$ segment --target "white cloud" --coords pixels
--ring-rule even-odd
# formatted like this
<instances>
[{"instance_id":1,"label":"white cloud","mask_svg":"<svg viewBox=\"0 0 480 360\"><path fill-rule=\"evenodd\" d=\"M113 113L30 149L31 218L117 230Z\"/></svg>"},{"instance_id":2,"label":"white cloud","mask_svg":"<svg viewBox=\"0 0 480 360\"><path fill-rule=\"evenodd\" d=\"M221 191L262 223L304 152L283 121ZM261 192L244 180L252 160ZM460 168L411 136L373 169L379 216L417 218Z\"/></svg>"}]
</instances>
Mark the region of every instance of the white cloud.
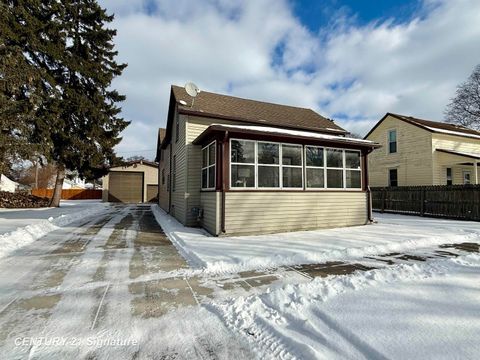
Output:
<instances>
[{"instance_id":1,"label":"white cloud","mask_svg":"<svg viewBox=\"0 0 480 360\"><path fill-rule=\"evenodd\" d=\"M170 85L194 81L203 89L257 99L313 108L325 116L343 115L338 122L351 131L362 134L388 111L403 113L434 119L442 119L444 107L453 95L457 84L465 80L480 58L478 42L480 35L480 2L473 0L446 1L426 0L419 14L406 23L387 21L360 26L341 17L334 27L322 29L318 35L311 32L294 16L287 0L241 1L214 0L198 1L132 1L106 0L101 3L117 16L113 25L118 31L116 42L120 54L119 60L129 63L125 73L113 84L128 97L123 106L123 115L133 122L124 133L124 139L118 147L119 151L131 151L156 148L156 130L165 124ZM154 150L145 155L153 156Z\"/></svg>"}]
</instances>

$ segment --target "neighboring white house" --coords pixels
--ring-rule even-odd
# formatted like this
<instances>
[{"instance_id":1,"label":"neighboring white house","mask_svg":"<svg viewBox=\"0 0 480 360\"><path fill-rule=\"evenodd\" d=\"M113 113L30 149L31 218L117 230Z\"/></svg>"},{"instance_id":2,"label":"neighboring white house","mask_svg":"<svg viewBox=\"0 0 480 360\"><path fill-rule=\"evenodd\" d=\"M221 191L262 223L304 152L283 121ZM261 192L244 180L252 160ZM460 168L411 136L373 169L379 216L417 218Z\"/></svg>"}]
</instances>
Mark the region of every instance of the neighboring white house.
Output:
<instances>
[{"instance_id":1,"label":"neighboring white house","mask_svg":"<svg viewBox=\"0 0 480 360\"><path fill-rule=\"evenodd\" d=\"M16 189L19 184L11 180L7 177L5 175L1 174L0 177L0 191L13 192L11 193L15 192Z\"/></svg>"}]
</instances>

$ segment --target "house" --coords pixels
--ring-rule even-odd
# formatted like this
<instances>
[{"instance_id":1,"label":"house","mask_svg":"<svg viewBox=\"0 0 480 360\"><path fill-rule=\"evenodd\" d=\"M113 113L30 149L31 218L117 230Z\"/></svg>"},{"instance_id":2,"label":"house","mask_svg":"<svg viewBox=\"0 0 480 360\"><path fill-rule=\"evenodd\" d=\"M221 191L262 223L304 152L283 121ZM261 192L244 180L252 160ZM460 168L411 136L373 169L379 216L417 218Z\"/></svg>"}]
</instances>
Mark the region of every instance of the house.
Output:
<instances>
[{"instance_id":1,"label":"house","mask_svg":"<svg viewBox=\"0 0 480 360\"><path fill-rule=\"evenodd\" d=\"M258 234L366 224L369 220L370 213L369 209L367 156L377 145L370 141L347 137L347 132L332 121L308 109L256 101L202 91L193 100L182 87L172 86L171 90L165 137L158 145L157 160L159 164L160 188L159 205L183 224L189 226L201 226L214 235Z\"/></svg>"},{"instance_id":2,"label":"house","mask_svg":"<svg viewBox=\"0 0 480 360\"><path fill-rule=\"evenodd\" d=\"M383 145L369 156L370 186L397 186L479 184L478 166L477 164L480 159L480 132L461 126L416 118L399 114L387 113L370 131L364 138Z\"/></svg>"},{"instance_id":3,"label":"house","mask_svg":"<svg viewBox=\"0 0 480 360\"><path fill-rule=\"evenodd\" d=\"M102 192L102 200L110 202L137 203L157 201L158 193L158 163L143 160L128 163L124 166L114 167L109 169L109 173L102 178L103 189Z\"/></svg>"}]
</instances>

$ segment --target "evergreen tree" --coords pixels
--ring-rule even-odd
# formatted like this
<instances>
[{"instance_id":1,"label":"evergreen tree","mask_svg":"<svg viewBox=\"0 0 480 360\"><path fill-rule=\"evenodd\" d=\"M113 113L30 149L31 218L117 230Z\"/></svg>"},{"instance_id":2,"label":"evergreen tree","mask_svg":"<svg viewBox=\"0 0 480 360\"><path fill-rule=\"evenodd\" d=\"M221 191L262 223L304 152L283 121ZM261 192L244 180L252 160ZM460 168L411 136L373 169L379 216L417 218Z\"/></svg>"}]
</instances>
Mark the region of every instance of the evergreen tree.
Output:
<instances>
[{"instance_id":1,"label":"evergreen tree","mask_svg":"<svg viewBox=\"0 0 480 360\"><path fill-rule=\"evenodd\" d=\"M113 20L94 0L80 0L50 1L25 0L23 1L7 1L9 11L16 14L13 23L8 24L15 33L25 35L16 37L12 44L21 48L26 60L41 74L42 86L42 100L35 108L35 120L33 124L33 142L42 144L46 160L55 162L58 169L56 185L51 205L58 207L66 169L76 171L82 177L99 176L106 173L108 166L116 160L113 148L121 139L118 134L129 124L119 116L120 109L116 104L126 98L110 87L114 77L120 75L126 66L115 61L117 53L114 49L113 38L117 32L105 26ZM33 40L30 35L33 28L36 32Z\"/></svg>"}]
</instances>

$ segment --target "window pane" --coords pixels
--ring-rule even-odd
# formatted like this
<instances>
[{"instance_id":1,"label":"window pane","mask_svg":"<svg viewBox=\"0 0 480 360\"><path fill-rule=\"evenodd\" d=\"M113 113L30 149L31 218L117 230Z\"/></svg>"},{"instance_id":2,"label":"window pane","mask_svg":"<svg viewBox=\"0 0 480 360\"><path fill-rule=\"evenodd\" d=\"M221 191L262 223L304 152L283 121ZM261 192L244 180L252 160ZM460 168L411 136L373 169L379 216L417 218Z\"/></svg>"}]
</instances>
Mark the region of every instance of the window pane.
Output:
<instances>
[{"instance_id":1,"label":"window pane","mask_svg":"<svg viewBox=\"0 0 480 360\"><path fill-rule=\"evenodd\" d=\"M397 144L396 142L393 142L389 143L389 152L392 153L396 153L397 151Z\"/></svg>"},{"instance_id":2,"label":"window pane","mask_svg":"<svg viewBox=\"0 0 480 360\"><path fill-rule=\"evenodd\" d=\"M258 166L258 187L279 187L279 167L273 166Z\"/></svg>"},{"instance_id":3,"label":"window pane","mask_svg":"<svg viewBox=\"0 0 480 360\"><path fill-rule=\"evenodd\" d=\"M282 145L282 157L283 165L296 165L301 166L302 164L301 154L302 148L301 146L286 145Z\"/></svg>"},{"instance_id":4,"label":"window pane","mask_svg":"<svg viewBox=\"0 0 480 360\"><path fill-rule=\"evenodd\" d=\"M215 166L212 166L208 168L208 187L210 188L214 188L215 186Z\"/></svg>"},{"instance_id":5,"label":"window pane","mask_svg":"<svg viewBox=\"0 0 480 360\"><path fill-rule=\"evenodd\" d=\"M208 148L204 148L206 149L202 149L202 167L204 167L208 166L207 153L208 155Z\"/></svg>"},{"instance_id":6,"label":"window pane","mask_svg":"<svg viewBox=\"0 0 480 360\"><path fill-rule=\"evenodd\" d=\"M306 177L307 175L306 184L307 188L324 188L324 169L308 168L306 170Z\"/></svg>"},{"instance_id":7,"label":"window pane","mask_svg":"<svg viewBox=\"0 0 480 360\"><path fill-rule=\"evenodd\" d=\"M330 188L343 188L343 170L327 170L327 187Z\"/></svg>"},{"instance_id":8,"label":"window pane","mask_svg":"<svg viewBox=\"0 0 480 360\"><path fill-rule=\"evenodd\" d=\"M306 165L309 166L315 166L322 167L324 166L323 153L323 148L320 148L307 146L306 149Z\"/></svg>"},{"instance_id":9,"label":"window pane","mask_svg":"<svg viewBox=\"0 0 480 360\"><path fill-rule=\"evenodd\" d=\"M361 171L353 170L346 170L346 188L361 188Z\"/></svg>"},{"instance_id":10,"label":"window pane","mask_svg":"<svg viewBox=\"0 0 480 360\"><path fill-rule=\"evenodd\" d=\"M261 164L279 164L279 145L277 144L269 143L265 143L259 142L258 145L258 163Z\"/></svg>"},{"instance_id":11,"label":"window pane","mask_svg":"<svg viewBox=\"0 0 480 360\"><path fill-rule=\"evenodd\" d=\"M349 168L360 169L360 153L355 151L350 151L346 150L345 153L346 167Z\"/></svg>"},{"instance_id":12,"label":"window pane","mask_svg":"<svg viewBox=\"0 0 480 360\"><path fill-rule=\"evenodd\" d=\"M283 187L290 188L302 188L302 168L296 168L284 167L282 168L283 176Z\"/></svg>"},{"instance_id":13,"label":"window pane","mask_svg":"<svg viewBox=\"0 0 480 360\"><path fill-rule=\"evenodd\" d=\"M343 152L342 150L334 149L327 149L327 167L337 167L342 168L343 166Z\"/></svg>"},{"instance_id":14,"label":"window pane","mask_svg":"<svg viewBox=\"0 0 480 360\"><path fill-rule=\"evenodd\" d=\"M232 187L255 187L255 167L252 165L231 165L231 177L232 177L231 181Z\"/></svg>"},{"instance_id":15,"label":"window pane","mask_svg":"<svg viewBox=\"0 0 480 360\"><path fill-rule=\"evenodd\" d=\"M390 131L389 134L389 141L392 142L396 142L396 131Z\"/></svg>"},{"instance_id":16,"label":"window pane","mask_svg":"<svg viewBox=\"0 0 480 360\"><path fill-rule=\"evenodd\" d=\"M202 172L202 188L207 188L207 169L203 169Z\"/></svg>"},{"instance_id":17,"label":"window pane","mask_svg":"<svg viewBox=\"0 0 480 360\"><path fill-rule=\"evenodd\" d=\"M397 169L390 169L389 172L389 185L392 186L398 186L398 176Z\"/></svg>"},{"instance_id":18,"label":"window pane","mask_svg":"<svg viewBox=\"0 0 480 360\"><path fill-rule=\"evenodd\" d=\"M215 142L208 147L209 155L209 165L211 165L215 164L216 160L215 155L216 155Z\"/></svg>"},{"instance_id":19,"label":"window pane","mask_svg":"<svg viewBox=\"0 0 480 360\"><path fill-rule=\"evenodd\" d=\"M231 161L234 163L254 163L254 142L238 140L231 140Z\"/></svg>"}]
</instances>

